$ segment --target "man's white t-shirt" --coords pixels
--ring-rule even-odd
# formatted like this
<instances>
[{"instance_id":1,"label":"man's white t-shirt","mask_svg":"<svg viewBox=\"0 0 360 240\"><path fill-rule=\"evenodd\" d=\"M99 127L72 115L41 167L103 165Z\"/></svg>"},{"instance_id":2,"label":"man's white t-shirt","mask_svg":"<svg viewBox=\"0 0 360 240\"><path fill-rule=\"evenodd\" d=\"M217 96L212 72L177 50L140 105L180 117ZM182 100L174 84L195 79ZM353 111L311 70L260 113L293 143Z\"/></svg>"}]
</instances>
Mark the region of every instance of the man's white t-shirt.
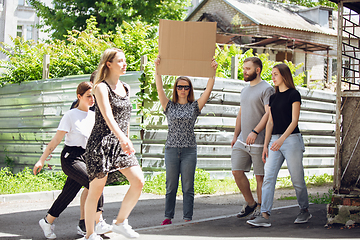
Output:
<instances>
[{"instance_id":1,"label":"man's white t-shirt","mask_svg":"<svg viewBox=\"0 0 360 240\"><path fill-rule=\"evenodd\" d=\"M86 148L87 141L90 135L95 122L95 113L89 110L88 112L82 111L76 108L74 108L65 113L61 120L57 129L58 130L67 132L65 135L65 145L70 146L78 146L84 149Z\"/></svg>"}]
</instances>

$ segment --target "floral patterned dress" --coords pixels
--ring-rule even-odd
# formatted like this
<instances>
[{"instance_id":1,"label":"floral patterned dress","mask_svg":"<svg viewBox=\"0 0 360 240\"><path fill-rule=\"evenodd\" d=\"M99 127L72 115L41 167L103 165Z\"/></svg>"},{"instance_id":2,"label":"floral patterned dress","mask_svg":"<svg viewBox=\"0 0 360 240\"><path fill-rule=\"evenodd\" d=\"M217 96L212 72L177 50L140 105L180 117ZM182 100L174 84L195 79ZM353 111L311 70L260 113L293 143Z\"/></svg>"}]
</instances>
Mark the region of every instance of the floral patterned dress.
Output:
<instances>
[{"instance_id":1,"label":"floral patterned dress","mask_svg":"<svg viewBox=\"0 0 360 240\"><path fill-rule=\"evenodd\" d=\"M95 99L95 124L87 143L85 156L86 160L87 169L90 181L96 178L102 178L109 174L107 182L108 183L119 181L119 170L139 165L135 154L127 155L121 148L120 142L108 126L102 115ZM108 88L109 100L112 110L113 115L121 130L127 135L128 126L130 121L132 106L130 100L129 85L123 82L122 83L126 91L126 96L122 97L115 93L105 81L103 81Z\"/></svg>"}]
</instances>

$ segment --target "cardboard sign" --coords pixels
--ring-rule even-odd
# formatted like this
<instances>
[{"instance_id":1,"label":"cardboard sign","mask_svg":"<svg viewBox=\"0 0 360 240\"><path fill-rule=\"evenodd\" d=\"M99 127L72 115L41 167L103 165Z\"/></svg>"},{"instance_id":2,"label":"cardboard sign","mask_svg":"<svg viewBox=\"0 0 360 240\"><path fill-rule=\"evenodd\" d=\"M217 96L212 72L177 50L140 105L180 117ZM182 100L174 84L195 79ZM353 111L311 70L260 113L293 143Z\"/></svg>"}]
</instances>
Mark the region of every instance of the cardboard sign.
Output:
<instances>
[{"instance_id":1,"label":"cardboard sign","mask_svg":"<svg viewBox=\"0 0 360 240\"><path fill-rule=\"evenodd\" d=\"M165 75L185 76L202 77L214 77L214 70L211 66L211 61L215 54L216 40L216 22L190 22L167 20L162 20L161 18L159 25L159 53L161 60L160 64L157 69L158 74Z\"/></svg>"}]
</instances>

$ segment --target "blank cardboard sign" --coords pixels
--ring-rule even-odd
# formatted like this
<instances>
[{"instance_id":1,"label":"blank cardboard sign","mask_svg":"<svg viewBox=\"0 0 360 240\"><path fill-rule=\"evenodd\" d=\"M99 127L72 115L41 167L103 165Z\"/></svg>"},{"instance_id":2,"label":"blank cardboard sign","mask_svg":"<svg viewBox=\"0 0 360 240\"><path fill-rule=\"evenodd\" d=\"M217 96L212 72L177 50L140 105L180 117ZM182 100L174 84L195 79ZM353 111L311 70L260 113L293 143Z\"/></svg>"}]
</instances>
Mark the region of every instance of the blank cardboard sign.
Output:
<instances>
[{"instance_id":1,"label":"blank cardboard sign","mask_svg":"<svg viewBox=\"0 0 360 240\"><path fill-rule=\"evenodd\" d=\"M199 77L214 77L214 70L211 66L211 61L215 54L216 40L216 22L190 22L167 20L162 20L161 18L159 25L159 53L161 60L160 64L157 68L158 74L163 75L188 76Z\"/></svg>"}]
</instances>

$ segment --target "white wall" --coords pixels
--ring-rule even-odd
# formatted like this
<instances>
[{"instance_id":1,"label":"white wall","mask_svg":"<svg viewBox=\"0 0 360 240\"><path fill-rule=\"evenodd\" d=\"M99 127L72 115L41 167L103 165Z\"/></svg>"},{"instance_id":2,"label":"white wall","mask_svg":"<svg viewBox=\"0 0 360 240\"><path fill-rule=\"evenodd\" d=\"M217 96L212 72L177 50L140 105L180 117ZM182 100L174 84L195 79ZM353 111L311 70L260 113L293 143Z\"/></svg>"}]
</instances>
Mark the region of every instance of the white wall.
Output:
<instances>
[{"instance_id":1,"label":"white wall","mask_svg":"<svg viewBox=\"0 0 360 240\"><path fill-rule=\"evenodd\" d=\"M31 6L27 4L25 0L0 0L0 41L8 44L12 44L10 36L15 37L19 35L23 36L26 41L31 39L35 41L47 39L48 38L48 34L39 29L35 27L41 20L36 16L36 11ZM50 5L53 0L42 0L46 5Z\"/></svg>"}]
</instances>

